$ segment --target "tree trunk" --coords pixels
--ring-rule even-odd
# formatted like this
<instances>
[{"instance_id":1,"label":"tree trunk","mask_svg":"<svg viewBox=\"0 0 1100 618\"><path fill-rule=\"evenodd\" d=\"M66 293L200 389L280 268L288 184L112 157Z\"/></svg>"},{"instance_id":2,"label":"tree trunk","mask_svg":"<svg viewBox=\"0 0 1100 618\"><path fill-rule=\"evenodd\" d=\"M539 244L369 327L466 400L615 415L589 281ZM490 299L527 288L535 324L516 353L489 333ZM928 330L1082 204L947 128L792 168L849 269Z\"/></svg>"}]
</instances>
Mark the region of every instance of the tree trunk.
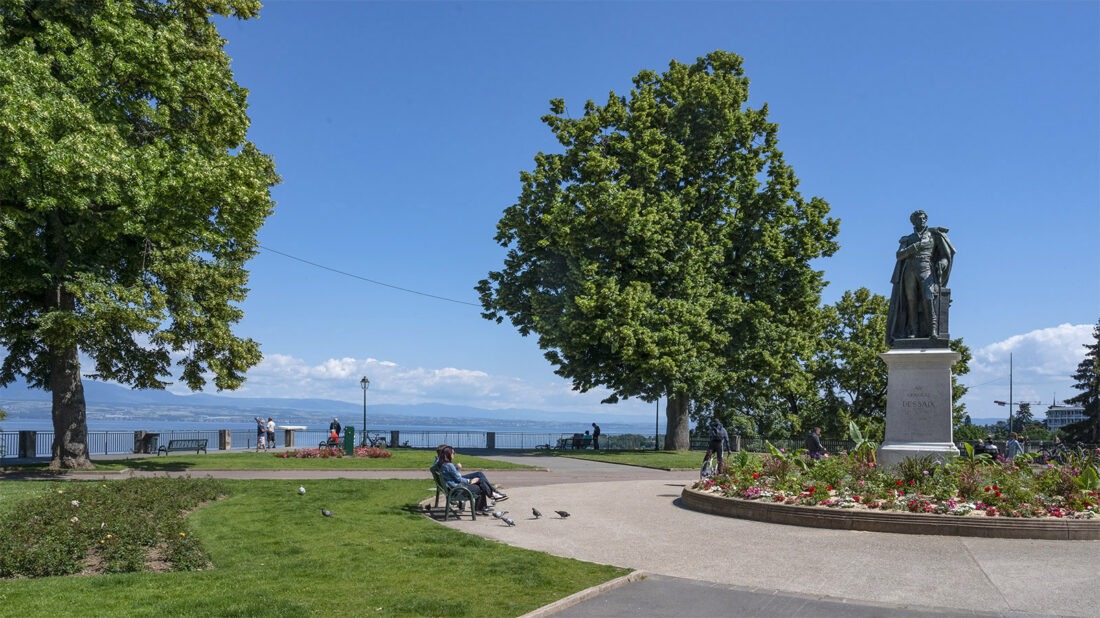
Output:
<instances>
[{"instance_id":1,"label":"tree trunk","mask_svg":"<svg viewBox=\"0 0 1100 618\"><path fill-rule=\"evenodd\" d=\"M667 422L665 442L665 450L690 450L689 411L689 400L686 395L680 394L667 397L666 416Z\"/></svg>"},{"instance_id":2,"label":"tree trunk","mask_svg":"<svg viewBox=\"0 0 1100 618\"><path fill-rule=\"evenodd\" d=\"M51 367L49 383L52 396L52 411L54 431L50 469L91 469L95 467L90 460L87 443L86 404L79 369L78 348L75 345L59 349L50 349Z\"/></svg>"}]
</instances>

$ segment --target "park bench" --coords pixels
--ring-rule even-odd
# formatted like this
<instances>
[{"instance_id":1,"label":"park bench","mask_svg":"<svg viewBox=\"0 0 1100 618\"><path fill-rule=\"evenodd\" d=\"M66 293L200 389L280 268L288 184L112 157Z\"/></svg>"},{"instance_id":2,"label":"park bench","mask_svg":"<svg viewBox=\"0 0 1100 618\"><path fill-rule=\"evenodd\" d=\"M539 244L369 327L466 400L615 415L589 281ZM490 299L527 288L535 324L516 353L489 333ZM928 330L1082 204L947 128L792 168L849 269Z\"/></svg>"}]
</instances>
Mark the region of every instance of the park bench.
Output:
<instances>
[{"instance_id":1,"label":"park bench","mask_svg":"<svg viewBox=\"0 0 1100 618\"><path fill-rule=\"evenodd\" d=\"M203 438L199 439L171 439L167 445L163 445L158 448L158 456L162 453L166 455L170 452L177 451L190 451L194 450L197 454L200 452L207 453L207 447L208 439Z\"/></svg>"},{"instance_id":2,"label":"park bench","mask_svg":"<svg viewBox=\"0 0 1100 618\"><path fill-rule=\"evenodd\" d=\"M452 488L447 485L438 469L430 468L436 488L434 508L438 508L441 495L445 497L444 510L444 520L448 519L451 512L451 504L457 504L456 519L459 519L464 510L464 503L468 501L472 520L476 520L476 507L473 492L467 485L459 485Z\"/></svg>"},{"instance_id":3,"label":"park bench","mask_svg":"<svg viewBox=\"0 0 1100 618\"><path fill-rule=\"evenodd\" d=\"M320 442L318 448L342 448L342 445L339 440L330 440L332 439Z\"/></svg>"},{"instance_id":4,"label":"park bench","mask_svg":"<svg viewBox=\"0 0 1100 618\"><path fill-rule=\"evenodd\" d=\"M558 450L572 449L576 450L581 449L591 448L592 444L592 436L578 433L566 434L559 438L555 447Z\"/></svg>"}]
</instances>

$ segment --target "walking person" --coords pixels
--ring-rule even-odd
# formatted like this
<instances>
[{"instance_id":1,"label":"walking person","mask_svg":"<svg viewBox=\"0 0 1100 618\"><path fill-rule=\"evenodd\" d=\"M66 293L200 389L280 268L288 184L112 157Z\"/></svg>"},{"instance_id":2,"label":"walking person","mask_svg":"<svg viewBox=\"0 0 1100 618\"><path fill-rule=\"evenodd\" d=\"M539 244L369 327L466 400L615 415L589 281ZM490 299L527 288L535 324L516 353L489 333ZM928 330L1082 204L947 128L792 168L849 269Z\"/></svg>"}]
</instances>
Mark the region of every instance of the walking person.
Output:
<instances>
[{"instance_id":1,"label":"walking person","mask_svg":"<svg viewBox=\"0 0 1100 618\"><path fill-rule=\"evenodd\" d=\"M594 450L600 450L599 442L599 438L601 434L601 430L599 426L594 422L592 424L593 430L592 434L593 446Z\"/></svg>"},{"instance_id":2,"label":"walking person","mask_svg":"<svg viewBox=\"0 0 1100 618\"><path fill-rule=\"evenodd\" d=\"M339 436L341 432L341 425L336 417L334 417L330 423L329 429L330 433L335 432Z\"/></svg>"},{"instance_id":3,"label":"walking person","mask_svg":"<svg viewBox=\"0 0 1100 618\"><path fill-rule=\"evenodd\" d=\"M814 427L808 435L806 443L809 456L814 460L818 460L826 454L826 450L822 442L820 437L822 430L820 427Z\"/></svg>"},{"instance_id":4,"label":"walking person","mask_svg":"<svg viewBox=\"0 0 1100 618\"><path fill-rule=\"evenodd\" d=\"M266 424L266 436L267 448L274 448L276 444L275 435L275 423L272 418L273 417L268 417Z\"/></svg>"}]
</instances>

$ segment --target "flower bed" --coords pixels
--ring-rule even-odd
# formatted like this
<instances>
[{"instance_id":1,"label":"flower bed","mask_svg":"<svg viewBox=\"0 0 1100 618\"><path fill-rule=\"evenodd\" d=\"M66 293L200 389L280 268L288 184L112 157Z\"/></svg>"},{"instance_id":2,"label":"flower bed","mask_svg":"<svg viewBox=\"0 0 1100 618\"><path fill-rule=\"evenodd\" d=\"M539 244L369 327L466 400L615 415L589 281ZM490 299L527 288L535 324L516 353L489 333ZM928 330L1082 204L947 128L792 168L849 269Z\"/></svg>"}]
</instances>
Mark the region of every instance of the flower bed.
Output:
<instances>
[{"instance_id":1,"label":"flower bed","mask_svg":"<svg viewBox=\"0 0 1100 618\"><path fill-rule=\"evenodd\" d=\"M339 447L326 447L324 448L315 448L299 449L291 451L286 451L274 454L275 457L284 459L291 458L319 459L338 458L342 458L346 456L344 449ZM366 446L366 447L361 446L354 449L354 457L367 458L388 458L392 456L390 452L382 448Z\"/></svg>"},{"instance_id":2,"label":"flower bed","mask_svg":"<svg viewBox=\"0 0 1100 618\"><path fill-rule=\"evenodd\" d=\"M890 471L879 469L871 458L843 454L814 461L803 456L801 452L787 453L773 448L769 455L736 454L725 475L698 482L684 492L685 504L702 510L778 522L853 528L852 519L867 522L871 529L934 534L967 534L959 530L976 527L972 524L947 526L941 521L922 526L918 517L931 517L997 520L1041 520L1071 522L1091 520L1090 525L1077 528L1096 530L1085 537L1044 532L1038 537L1027 535L1017 538L1100 538L1100 518L1098 514L1100 478L1100 452L1063 465L1031 465L1027 457L1011 461L978 456L944 461L928 458L910 460ZM703 500L707 496L738 503L800 508L783 515L771 508L739 506L720 507ZM917 519L881 518L881 514L913 514ZM1066 526L1044 524L1022 528L1061 529ZM978 536L1006 536L979 530ZM830 512L847 514L838 518L825 514ZM919 530L892 529L916 526Z\"/></svg>"}]
</instances>

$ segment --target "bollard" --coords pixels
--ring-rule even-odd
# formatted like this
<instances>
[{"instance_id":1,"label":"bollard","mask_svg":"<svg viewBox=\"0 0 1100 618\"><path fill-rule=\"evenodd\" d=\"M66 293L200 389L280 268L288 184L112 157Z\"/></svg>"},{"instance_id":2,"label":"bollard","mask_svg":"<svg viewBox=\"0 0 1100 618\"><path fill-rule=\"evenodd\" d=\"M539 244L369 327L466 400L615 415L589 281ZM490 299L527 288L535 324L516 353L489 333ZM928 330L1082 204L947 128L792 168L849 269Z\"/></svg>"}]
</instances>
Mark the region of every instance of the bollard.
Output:
<instances>
[{"instance_id":1,"label":"bollard","mask_svg":"<svg viewBox=\"0 0 1100 618\"><path fill-rule=\"evenodd\" d=\"M495 432L486 432L486 444L485 448L489 450L495 450Z\"/></svg>"},{"instance_id":2,"label":"bollard","mask_svg":"<svg viewBox=\"0 0 1100 618\"><path fill-rule=\"evenodd\" d=\"M391 435L389 445L391 448L399 446L400 432L399 430L391 430Z\"/></svg>"},{"instance_id":3,"label":"bollard","mask_svg":"<svg viewBox=\"0 0 1100 618\"><path fill-rule=\"evenodd\" d=\"M37 432L21 430L19 431L18 454L20 458L32 458L37 456L36 448L36 436Z\"/></svg>"},{"instance_id":4,"label":"bollard","mask_svg":"<svg viewBox=\"0 0 1100 618\"><path fill-rule=\"evenodd\" d=\"M231 450L232 446L231 434L231 430L225 429L218 430L219 450Z\"/></svg>"}]
</instances>

